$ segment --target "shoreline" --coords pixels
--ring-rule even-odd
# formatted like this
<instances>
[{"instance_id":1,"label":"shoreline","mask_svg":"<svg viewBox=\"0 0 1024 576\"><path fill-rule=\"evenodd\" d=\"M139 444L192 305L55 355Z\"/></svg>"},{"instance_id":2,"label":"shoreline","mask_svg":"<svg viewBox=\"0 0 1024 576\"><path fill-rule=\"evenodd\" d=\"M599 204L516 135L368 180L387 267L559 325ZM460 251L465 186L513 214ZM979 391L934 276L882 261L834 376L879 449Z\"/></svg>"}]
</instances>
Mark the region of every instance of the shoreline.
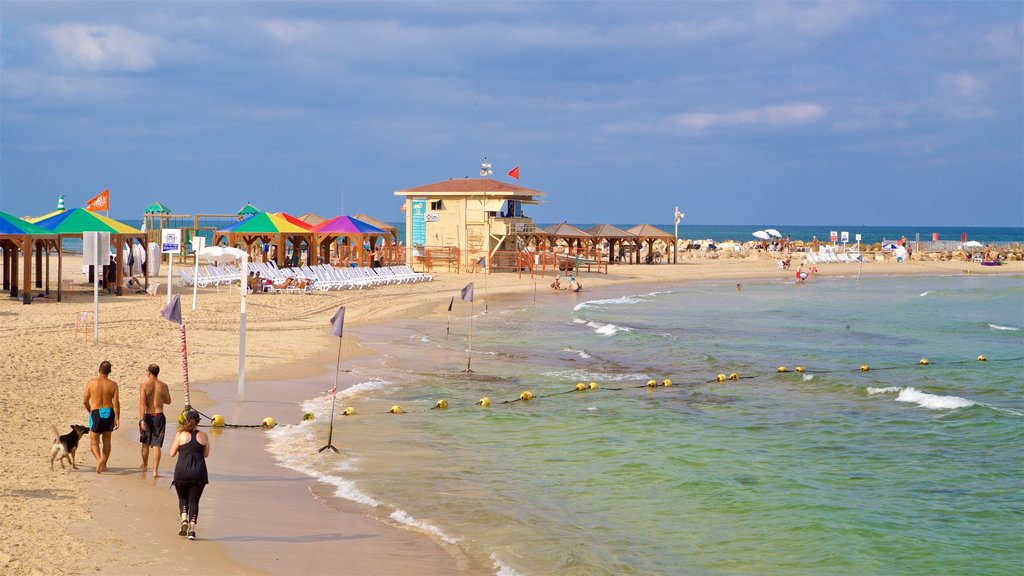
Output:
<instances>
[{"instance_id":1,"label":"shoreline","mask_svg":"<svg viewBox=\"0 0 1024 576\"><path fill-rule=\"evenodd\" d=\"M203 502L199 542L180 541L174 532L176 500L167 488L174 465L164 446L161 479L143 481L150 488L139 490L138 442L129 429L137 411L137 388L146 365L157 361L174 399L167 412L175 415L183 404L176 328L157 315L165 300L141 295L101 298L101 345L75 339L71 323L74 312L91 306L92 295L79 292L62 303L38 301L28 308L10 299L0 306L0 314L12 329L4 337L3 377L10 384L1 394L9 409L4 421L6 430L20 430L5 461L11 470L0 486L5 497L1 518L10 529L0 540L0 565L14 574L44 573L73 574L88 571L162 574L183 571L188 559L198 560L215 573L248 574L288 571L294 566L253 566L243 551L265 545L269 537L253 528L239 535L241 501L233 501L214 484ZM255 413L263 407L249 396L284 380L300 382L287 391L291 396L317 382L328 376L337 352L326 322L340 304L347 305L349 326L437 315L467 282L477 282L477 299L482 297L480 274L441 274L432 282L311 295L250 295L246 400L240 403L238 417L255 422L272 415L282 424L301 420L300 408L287 416ZM227 416L237 358L238 292L227 289L203 291L198 311L182 306L189 337L189 371L195 379L193 404L206 413L221 406ZM109 474L93 475L87 437L78 450L78 472L48 471L49 426L82 422L81 388L103 358L114 362L114 379L121 383L123 429L116 432ZM377 537L390 543L378 547L360 538L345 539L328 528L320 532L322 539L289 541L304 553L329 544L334 555L354 558L384 555L395 560L388 573L420 573L424 559L401 554L408 547L429 552L435 561L465 572L466 567L429 537L369 518L356 504L327 512L370 534L374 525L400 533ZM612 275L586 273L579 277L585 286L677 283L690 280L791 281L793 271L778 270L774 260L693 260L670 266L625 265L612 267ZM265 448L266 439L242 430L235 432L214 437L211 458L212 483L221 472L228 475L220 485L258 483L245 477L255 461L254 475L266 482L300 487L315 512L318 500L317 480L279 467ZM967 262L915 262L904 264L873 262L863 265L863 275L952 275L970 273L1023 274L1024 264L1017 261L993 271ZM534 283L509 274L489 277L490 295L533 292ZM858 267L846 264L820 265L822 276L856 276ZM550 277L537 279L537 291L550 292ZM346 340L345 347L355 354L373 354ZM73 267L66 261L67 278L78 278ZM59 362L40 362L41 351ZM332 565L331 571L351 569L346 565ZM294 520L288 509L274 512ZM154 542L156 547L142 548L140 542ZM301 571L319 573L312 564Z\"/></svg>"}]
</instances>

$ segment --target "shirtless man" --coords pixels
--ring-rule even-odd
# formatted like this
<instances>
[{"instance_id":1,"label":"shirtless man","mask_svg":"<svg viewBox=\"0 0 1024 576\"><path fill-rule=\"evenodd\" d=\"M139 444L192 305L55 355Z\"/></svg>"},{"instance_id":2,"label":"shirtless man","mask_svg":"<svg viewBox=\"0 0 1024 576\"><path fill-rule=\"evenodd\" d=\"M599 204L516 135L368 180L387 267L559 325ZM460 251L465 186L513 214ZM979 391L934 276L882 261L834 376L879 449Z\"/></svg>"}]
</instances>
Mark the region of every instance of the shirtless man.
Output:
<instances>
[{"instance_id":1,"label":"shirtless man","mask_svg":"<svg viewBox=\"0 0 1024 576\"><path fill-rule=\"evenodd\" d=\"M153 469L153 478L157 478L166 426L166 418L164 414L164 405L172 403L167 385L158 379L160 369L158 365L152 363L147 370L147 378L140 386L139 394L140 436L142 462L140 467L145 477L151 446L154 452Z\"/></svg>"},{"instance_id":2,"label":"shirtless man","mask_svg":"<svg viewBox=\"0 0 1024 576\"><path fill-rule=\"evenodd\" d=\"M109 378L111 367L110 361L104 361L100 364L97 377L89 381L86 385L83 400L83 404L86 410L90 412L90 445L92 453L97 460L96 473L100 474L105 471L111 450L111 432L119 428L120 405L119 400L119 391L117 383ZM101 456L100 439L103 443Z\"/></svg>"}]
</instances>

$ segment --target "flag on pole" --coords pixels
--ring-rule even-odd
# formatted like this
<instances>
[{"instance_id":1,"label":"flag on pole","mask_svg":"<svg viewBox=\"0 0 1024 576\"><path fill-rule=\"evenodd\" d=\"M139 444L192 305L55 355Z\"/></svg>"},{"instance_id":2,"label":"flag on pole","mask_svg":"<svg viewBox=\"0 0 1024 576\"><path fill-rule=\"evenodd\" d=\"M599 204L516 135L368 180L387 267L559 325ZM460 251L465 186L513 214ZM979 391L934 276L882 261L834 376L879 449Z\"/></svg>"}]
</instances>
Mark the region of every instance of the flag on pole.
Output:
<instances>
[{"instance_id":1,"label":"flag on pole","mask_svg":"<svg viewBox=\"0 0 1024 576\"><path fill-rule=\"evenodd\" d=\"M520 170L519 166L516 166L516 167L509 171L508 174L511 177L517 180L519 180L520 176L520 174L519 176Z\"/></svg>"},{"instance_id":2,"label":"flag on pole","mask_svg":"<svg viewBox=\"0 0 1024 576\"><path fill-rule=\"evenodd\" d=\"M178 324L182 324L182 320L180 302L180 296L176 294L172 298L170 302L161 310L161 315L167 320Z\"/></svg>"},{"instance_id":3,"label":"flag on pole","mask_svg":"<svg viewBox=\"0 0 1024 576\"><path fill-rule=\"evenodd\" d=\"M473 302L474 298L474 283L470 281L461 291L461 300L466 301Z\"/></svg>"},{"instance_id":4,"label":"flag on pole","mask_svg":"<svg viewBox=\"0 0 1024 576\"><path fill-rule=\"evenodd\" d=\"M345 312L345 307L341 306L331 320L331 334L338 337L342 337Z\"/></svg>"},{"instance_id":5,"label":"flag on pole","mask_svg":"<svg viewBox=\"0 0 1024 576\"><path fill-rule=\"evenodd\" d=\"M86 210L91 211L105 211L109 210L109 189L106 189L98 195L88 200Z\"/></svg>"}]
</instances>

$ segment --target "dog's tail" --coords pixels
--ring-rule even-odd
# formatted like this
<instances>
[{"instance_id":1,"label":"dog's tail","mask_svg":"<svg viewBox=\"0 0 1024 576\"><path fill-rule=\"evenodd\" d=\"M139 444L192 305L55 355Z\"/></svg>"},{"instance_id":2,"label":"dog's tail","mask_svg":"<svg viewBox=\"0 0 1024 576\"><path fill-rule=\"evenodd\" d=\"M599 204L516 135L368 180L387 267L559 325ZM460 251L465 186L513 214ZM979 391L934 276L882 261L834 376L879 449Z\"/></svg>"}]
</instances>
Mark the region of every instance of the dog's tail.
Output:
<instances>
[{"instance_id":1,"label":"dog's tail","mask_svg":"<svg viewBox=\"0 0 1024 576\"><path fill-rule=\"evenodd\" d=\"M55 426L51 426L50 429L51 440L52 442L56 442L58 441L60 436L58 431Z\"/></svg>"}]
</instances>

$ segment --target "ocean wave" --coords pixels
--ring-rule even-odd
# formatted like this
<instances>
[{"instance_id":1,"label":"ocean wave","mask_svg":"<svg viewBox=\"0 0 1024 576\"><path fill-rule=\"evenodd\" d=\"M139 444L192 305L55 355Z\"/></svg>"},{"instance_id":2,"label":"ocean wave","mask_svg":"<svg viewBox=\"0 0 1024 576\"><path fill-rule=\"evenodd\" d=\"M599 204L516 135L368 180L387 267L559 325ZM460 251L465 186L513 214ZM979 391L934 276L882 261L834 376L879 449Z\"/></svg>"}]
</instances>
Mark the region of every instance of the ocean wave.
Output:
<instances>
[{"instance_id":1,"label":"ocean wave","mask_svg":"<svg viewBox=\"0 0 1024 576\"><path fill-rule=\"evenodd\" d=\"M869 387L866 392L871 395L890 393L897 393L896 401L916 404L925 408L937 410L949 410L969 407L975 405L974 401L956 396L947 396L931 394L920 391L912 387L895 387L875 388Z\"/></svg>"},{"instance_id":2,"label":"ocean wave","mask_svg":"<svg viewBox=\"0 0 1024 576\"><path fill-rule=\"evenodd\" d=\"M338 392L338 396L345 397L352 397L363 393L382 389L393 383L386 380L372 380L355 384Z\"/></svg>"},{"instance_id":3,"label":"ocean wave","mask_svg":"<svg viewBox=\"0 0 1024 576\"><path fill-rule=\"evenodd\" d=\"M544 372L542 376L555 379L560 381L579 382L589 382L593 381L599 384L606 382L647 382L651 377L643 373L631 373L613 374L593 372L577 369L575 370L564 370Z\"/></svg>"},{"instance_id":4,"label":"ocean wave","mask_svg":"<svg viewBox=\"0 0 1024 576\"><path fill-rule=\"evenodd\" d=\"M1002 331L1021 331L1021 328L1017 327L997 325L997 324L988 323L988 326L990 329Z\"/></svg>"},{"instance_id":5,"label":"ocean wave","mask_svg":"<svg viewBox=\"0 0 1024 576\"><path fill-rule=\"evenodd\" d=\"M322 483L335 487L334 495L339 498L373 507L380 506L379 502L357 489L354 482L332 472L340 471L345 468L337 466L330 473L319 470L311 463L310 454L317 442L313 435L313 422L303 422L295 425L280 425L267 432L269 439L268 450L280 466L302 473ZM344 465L350 468L353 464L351 462Z\"/></svg>"},{"instance_id":6,"label":"ocean wave","mask_svg":"<svg viewBox=\"0 0 1024 576\"><path fill-rule=\"evenodd\" d=\"M922 297L926 296L931 292L929 291L925 291L918 296Z\"/></svg>"},{"instance_id":7,"label":"ocean wave","mask_svg":"<svg viewBox=\"0 0 1024 576\"><path fill-rule=\"evenodd\" d=\"M580 349L576 349L568 347L564 347L562 351L577 354L580 358L587 359L591 358L591 355L584 350Z\"/></svg>"},{"instance_id":8,"label":"ocean wave","mask_svg":"<svg viewBox=\"0 0 1024 576\"><path fill-rule=\"evenodd\" d=\"M654 291L646 294L636 295L628 295L617 298L592 300L583 302L574 306L574 311L578 311L584 309L598 307L604 305L620 305L639 304L659 295L674 293L671 291Z\"/></svg>"},{"instance_id":9,"label":"ocean wave","mask_svg":"<svg viewBox=\"0 0 1024 576\"><path fill-rule=\"evenodd\" d=\"M495 576L522 576L521 574L503 562L493 553L491 553L490 558L494 564L495 571Z\"/></svg>"},{"instance_id":10,"label":"ocean wave","mask_svg":"<svg viewBox=\"0 0 1024 576\"><path fill-rule=\"evenodd\" d=\"M450 537L437 527L428 523L418 520L410 516L403 510L397 508L390 516L391 519L401 524L413 527L436 537L449 544L456 544L460 539Z\"/></svg>"},{"instance_id":11,"label":"ocean wave","mask_svg":"<svg viewBox=\"0 0 1024 576\"><path fill-rule=\"evenodd\" d=\"M629 332L633 329L609 323L607 324L591 321L586 323L587 326L593 328L596 334L607 336L611 336L619 332Z\"/></svg>"}]
</instances>

